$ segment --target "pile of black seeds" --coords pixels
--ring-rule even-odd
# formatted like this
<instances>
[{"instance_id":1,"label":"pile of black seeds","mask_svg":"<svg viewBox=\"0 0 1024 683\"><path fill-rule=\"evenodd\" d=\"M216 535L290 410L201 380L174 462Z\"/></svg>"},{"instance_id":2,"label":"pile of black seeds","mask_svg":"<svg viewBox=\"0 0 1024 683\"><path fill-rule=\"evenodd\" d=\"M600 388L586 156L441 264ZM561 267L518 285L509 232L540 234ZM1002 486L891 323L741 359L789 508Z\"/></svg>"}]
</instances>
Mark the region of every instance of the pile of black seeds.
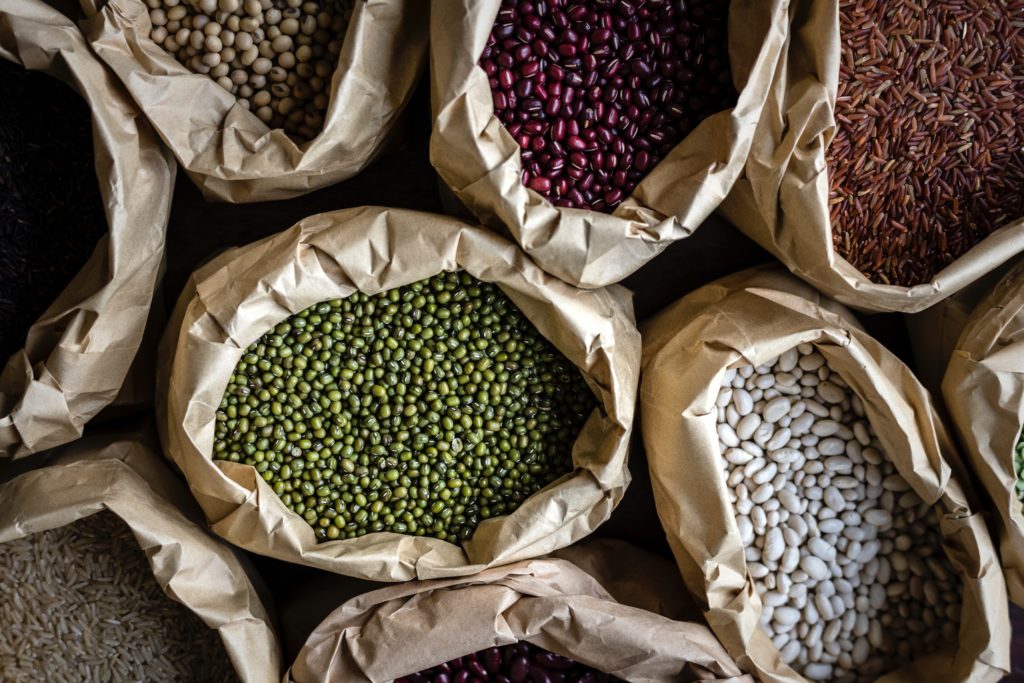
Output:
<instances>
[{"instance_id":1,"label":"pile of black seeds","mask_svg":"<svg viewBox=\"0 0 1024 683\"><path fill-rule=\"evenodd\" d=\"M84 101L72 88L47 74L28 71L19 65L0 59L0 190L0 366L24 344L26 332L80 270L107 229L102 200L94 166L90 110Z\"/></svg>"}]
</instances>

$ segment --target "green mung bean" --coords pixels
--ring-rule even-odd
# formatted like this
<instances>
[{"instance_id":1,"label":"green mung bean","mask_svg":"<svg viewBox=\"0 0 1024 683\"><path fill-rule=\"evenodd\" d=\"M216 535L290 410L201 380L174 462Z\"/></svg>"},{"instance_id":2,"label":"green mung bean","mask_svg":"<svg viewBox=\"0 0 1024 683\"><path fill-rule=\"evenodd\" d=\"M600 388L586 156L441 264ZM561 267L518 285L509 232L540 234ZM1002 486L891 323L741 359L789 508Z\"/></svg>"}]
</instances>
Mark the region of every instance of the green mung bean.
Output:
<instances>
[{"instance_id":1,"label":"green mung bean","mask_svg":"<svg viewBox=\"0 0 1024 683\"><path fill-rule=\"evenodd\" d=\"M1015 447L1014 456L1014 470L1016 477L1015 493L1019 500L1024 504L1024 432L1022 432Z\"/></svg>"},{"instance_id":2,"label":"green mung bean","mask_svg":"<svg viewBox=\"0 0 1024 683\"><path fill-rule=\"evenodd\" d=\"M572 470L571 445L596 402L578 369L542 336L496 285L480 282L466 273L446 273L375 295L358 294L314 305L272 328L245 351L228 383L217 416L213 458L253 465L284 503L313 526L319 540L350 538L373 532L390 531L457 541L469 538L481 520L513 512L531 494Z\"/></svg>"}]
</instances>

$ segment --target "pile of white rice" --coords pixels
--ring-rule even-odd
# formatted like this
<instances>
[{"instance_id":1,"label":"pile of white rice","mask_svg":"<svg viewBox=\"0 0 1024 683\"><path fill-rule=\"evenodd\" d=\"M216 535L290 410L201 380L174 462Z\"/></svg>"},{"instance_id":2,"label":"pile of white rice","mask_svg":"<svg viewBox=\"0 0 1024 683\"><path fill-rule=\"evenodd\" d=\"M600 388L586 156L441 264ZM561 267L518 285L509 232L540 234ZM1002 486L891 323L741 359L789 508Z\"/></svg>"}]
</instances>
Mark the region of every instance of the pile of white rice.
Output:
<instances>
[{"instance_id":1,"label":"pile of white rice","mask_svg":"<svg viewBox=\"0 0 1024 683\"><path fill-rule=\"evenodd\" d=\"M126 524L110 512L101 512L66 526L0 545L0 681L238 681L218 634L184 606L168 598L159 587L142 552Z\"/></svg>"}]
</instances>

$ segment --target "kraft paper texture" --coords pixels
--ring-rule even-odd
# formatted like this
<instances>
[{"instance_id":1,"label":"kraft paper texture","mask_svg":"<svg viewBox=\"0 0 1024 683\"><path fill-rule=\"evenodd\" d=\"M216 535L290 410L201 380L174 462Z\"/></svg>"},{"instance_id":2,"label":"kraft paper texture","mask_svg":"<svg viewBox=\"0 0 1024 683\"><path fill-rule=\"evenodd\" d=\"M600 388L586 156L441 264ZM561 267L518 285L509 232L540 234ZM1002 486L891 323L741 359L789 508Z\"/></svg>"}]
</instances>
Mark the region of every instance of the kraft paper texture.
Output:
<instances>
[{"instance_id":1,"label":"kraft paper texture","mask_svg":"<svg viewBox=\"0 0 1024 683\"><path fill-rule=\"evenodd\" d=\"M789 41L783 53L742 174L721 206L721 212L744 233L780 260L795 274L843 304L866 311L917 312L934 305L1024 250L1024 217L997 230L937 274L932 281L908 288L873 283L833 249L829 205L829 182L825 153L836 131L834 109L837 94L841 39L839 29L838 0L794 0L789 7L790 21Z\"/></svg>"},{"instance_id":2,"label":"kraft paper texture","mask_svg":"<svg viewBox=\"0 0 1024 683\"><path fill-rule=\"evenodd\" d=\"M942 385L943 394L955 428L965 449L968 463L980 481L995 513L992 518L998 533L1000 555L1011 600L1024 606L1024 515L1015 491L1014 453L1024 419L1024 266L1019 263L978 305L966 323L950 359Z\"/></svg>"},{"instance_id":3,"label":"kraft paper texture","mask_svg":"<svg viewBox=\"0 0 1024 683\"><path fill-rule=\"evenodd\" d=\"M487 76L477 64L500 8L500 0L433 0L430 15L432 107L435 119L430 145L431 163L458 198L486 225L509 232L542 268L566 281L584 287L596 287L620 281L677 240L688 237L721 202L741 172L787 36L789 0L734 0L731 4L728 31L733 81L740 95L735 108L709 116L643 179L632 194L611 214L579 209L559 208L522 184L519 146L495 115Z\"/></svg>"},{"instance_id":4,"label":"kraft paper texture","mask_svg":"<svg viewBox=\"0 0 1024 683\"><path fill-rule=\"evenodd\" d=\"M84 29L94 51L112 68L163 140L207 198L238 203L290 198L351 178L380 154L396 121L412 95L427 58L427 5L419 0L360 0L356 3L330 87L331 96L323 130L314 140L299 145L279 129L271 129L237 101L236 97L205 75L193 73L149 37L152 26L146 4L141 0L81 0L92 17Z\"/></svg>"},{"instance_id":5,"label":"kraft paper texture","mask_svg":"<svg viewBox=\"0 0 1024 683\"><path fill-rule=\"evenodd\" d=\"M641 390L642 428L658 512L686 584L705 610L708 623L742 669L769 683L794 683L805 680L785 664L759 624L761 602L749 577L721 462L715 402L726 369L747 362L758 365L799 344L812 342L862 400L870 421L893 464L920 497L937 508L946 554L964 582L959 648L935 652L878 679L885 683L928 681L998 681L1009 669L1010 626L1005 580L982 515L971 501L962 464L927 394L906 366L868 335L852 319L848 311L777 267L747 270L701 288L669 307L644 329L644 379Z\"/></svg>"},{"instance_id":6,"label":"kraft paper texture","mask_svg":"<svg viewBox=\"0 0 1024 683\"><path fill-rule=\"evenodd\" d=\"M161 269L175 170L173 158L160 147L159 140L112 73L94 57L75 22L39 0L0 0L0 56L34 70L44 71L67 81L85 98L91 108L96 170L109 230L96 247L88 262L29 330L24 348L0 362L6 363L0 376L0 459L23 457L79 438L87 422L115 399L138 351Z\"/></svg>"},{"instance_id":7,"label":"kraft paper texture","mask_svg":"<svg viewBox=\"0 0 1024 683\"><path fill-rule=\"evenodd\" d=\"M677 621L616 601L595 576L567 560L539 559L487 570L467 579L421 581L380 589L349 601L330 614L311 634L283 683L383 683L486 648L525 641L635 683L693 680L753 683L750 677L743 674L704 624ZM617 562L628 563L630 546L625 546L626 552ZM658 593L657 583L647 586L647 593ZM610 550L623 552L621 545Z\"/></svg>"},{"instance_id":8,"label":"kraft paper texture","mask_svg":"<svg viewBox=\"0 0 1024 683\"><path fill-rule=\"evenodd\" d=\"M224 253L195 273L180 300L160 349L158 391L158 421L165 450L183 472L215 532L236 545L258 553L364 579L386 582L467 575L490 566L536 557L578 541L607 519L621 498L629 479L627 460L638 380L640 344L628 291L618 286L592 291L578 290L544 273L515 246L490 232L447 217L412 211L365 207L312 216L276 236ZM380 532L358 538L318 543L308 522L288 509L252 466L211 460L216 412L228 381L245 348L277 323L317 302L347 296L356 290L374 294L457 268L498 285L550 341L580 368L599 402L573 446L575 470L532 496L513 514L482 522L472 538L460 546L434 538Z\"/></svg>"},{"instance_id":9,"label":"kraft paper texture","mask_svg":"<svg viewBox=\"0 0 1024 683\"><path fill-rule=\"evenodd\" d=\"M212 629L217 629L237 673L243 682L275 682L281 670L281 652L269 615L241 563L230 548L187 517L176 504L188 494L160 457L139 441L114 439L102 446L77 444L63 448L60 456L47 466L25 473L0 487L0 553L3 543L66 525L107 509L127 523L145 554L157 581L168 597L186 606Z\"/></svg>"}]
</instances>

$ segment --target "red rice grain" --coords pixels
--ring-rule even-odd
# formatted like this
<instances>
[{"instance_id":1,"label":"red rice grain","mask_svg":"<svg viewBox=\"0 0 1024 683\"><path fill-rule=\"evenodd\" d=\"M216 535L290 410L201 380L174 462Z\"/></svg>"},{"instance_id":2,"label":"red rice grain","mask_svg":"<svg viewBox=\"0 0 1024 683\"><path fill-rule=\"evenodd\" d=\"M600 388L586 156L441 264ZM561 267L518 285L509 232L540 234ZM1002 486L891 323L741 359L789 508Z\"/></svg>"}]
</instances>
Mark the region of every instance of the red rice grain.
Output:
<instances>
[{"instance_id":1,"label":"red rice grain","mask_svg":"<svg viewBox=\"0 0 1024 683\"><path fill-rule=\"evenodd\" d=\"M835 114L838 129L827 153L830 182L830 209L835 251L876 283L909 287L929 280L1000 226L1024 216L1024 0L839 0L842 51Z\"/></svg>"}]
</instances>

